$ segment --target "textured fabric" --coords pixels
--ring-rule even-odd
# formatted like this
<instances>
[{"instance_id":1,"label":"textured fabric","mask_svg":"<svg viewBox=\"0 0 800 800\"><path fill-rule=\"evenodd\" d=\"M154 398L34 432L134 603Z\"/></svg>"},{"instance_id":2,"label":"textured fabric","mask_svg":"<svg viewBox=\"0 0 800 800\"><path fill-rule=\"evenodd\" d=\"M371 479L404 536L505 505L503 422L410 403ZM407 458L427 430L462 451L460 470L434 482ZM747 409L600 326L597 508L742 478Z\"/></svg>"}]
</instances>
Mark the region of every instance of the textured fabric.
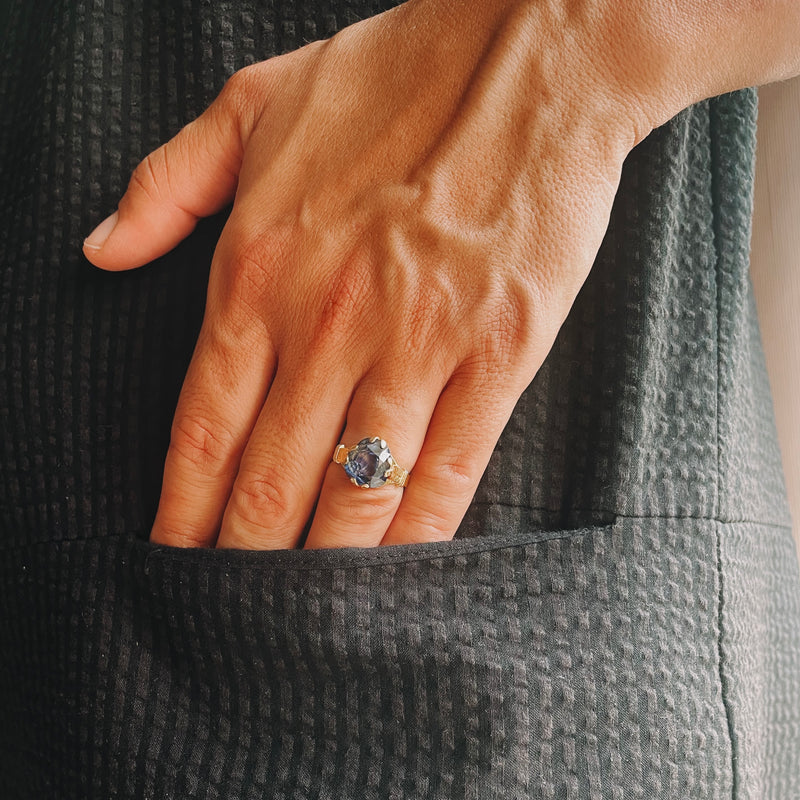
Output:
<instances>
[{"instance_id":1,"label":"textured fabric","mask_svg":"<svg viewBox=\"0 0 800 800\"><path fill-rule=\"evenodd\" d=\"M0 67L0 629L0 776L8 798L779 798L800 798L800 590L747 265L756 99L750 91L698 103L652 134L627 160L610 226L594 268L545 364L515 410L455 542L360 551L249 553L174 550L148 544L172 415L203 312L208 266L225 215L203 222L187 241L151 266L122 275L97 271L80 256L81 238L114 206L136 161L201 112L236 68L332 32L381 8L366 2L54 2L6 4Z\"/></svg>"}]
</instances>

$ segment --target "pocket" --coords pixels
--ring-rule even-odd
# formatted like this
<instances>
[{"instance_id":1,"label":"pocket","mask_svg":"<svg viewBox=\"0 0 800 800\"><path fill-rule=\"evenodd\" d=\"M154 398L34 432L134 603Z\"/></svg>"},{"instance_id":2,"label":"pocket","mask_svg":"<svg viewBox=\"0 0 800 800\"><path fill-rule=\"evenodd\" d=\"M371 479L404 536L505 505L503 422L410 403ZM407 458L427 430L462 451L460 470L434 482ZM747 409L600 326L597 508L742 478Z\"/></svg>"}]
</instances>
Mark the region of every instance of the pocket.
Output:
<instances>
[{"instance_id":1,"label":"pocket","mask_svg":"<svg viewBox=\"0 0 800 800\"><path fill-rule=\"evenodd\" d=\"M172 549L134 540L70 543L62 549L81 581L67 581L60 602L71 610L71 635L63 640L68 665L61 697L74 698L72 764L91 764L98 796L220 797L477 798L628 796L636 786L656 797L674 797L678 786L683 797L724 797L730 759L718 677L714 532L701 520L621 520L609 526L507 534L455 542L362 550L245 552Z\"/></svg>"},{"instance_id":2,"label":"pocket","mask_svg":"<svg viewBox=\"0 0 800 800\"><path fill-rule=\"evenodd\" d=\"M409 563L474 555L478 553L521 547L553 539L563 539L582 535L593 530L611 529L611 525L547 531L538 529L486 535L440 542L365 548L345 548L306 550L247 551L243 550L169 547L135 539L132 547L139 557L144 557L143 569L146 575L154 568L173 570L191 564L211 566L215 564L224 570L284 570L288 571L305 570L323 571L328 570L379 567L383 565Z\"/></svg>"}]
</instances>

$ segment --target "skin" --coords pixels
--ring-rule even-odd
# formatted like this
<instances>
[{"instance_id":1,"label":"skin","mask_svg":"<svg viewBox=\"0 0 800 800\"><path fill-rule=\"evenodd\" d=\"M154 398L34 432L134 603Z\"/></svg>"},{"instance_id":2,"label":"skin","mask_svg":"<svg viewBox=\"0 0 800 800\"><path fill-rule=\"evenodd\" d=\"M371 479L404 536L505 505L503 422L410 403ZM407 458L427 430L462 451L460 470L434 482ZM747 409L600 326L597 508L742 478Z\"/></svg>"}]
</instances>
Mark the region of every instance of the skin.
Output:
<instances>
[{"instance_id":1,"label":"skin","mask_svg":"<svg viewBox=\"0 0 800 800\"><path fill-rule=\"evenodd\" d=\"M117 211L87 239L83 252L100 269L137 268L169 250L192 231L197 220L235 202L212 262L205 319L177 406L152 542L170 545L256 549L367 546L450 539L464 516L505 422L546 356L591 266L605 232L624 157L651 129L703 96L800 73L800 3L706 3L640 1L634 8L612 2L413 0L346 29L332 38L236 72L212 107L139 165ZM334 447L372 435L387 439L397 461L413 473L407 488L358 489L331 459Z\"/></svg>"}]
</instances>

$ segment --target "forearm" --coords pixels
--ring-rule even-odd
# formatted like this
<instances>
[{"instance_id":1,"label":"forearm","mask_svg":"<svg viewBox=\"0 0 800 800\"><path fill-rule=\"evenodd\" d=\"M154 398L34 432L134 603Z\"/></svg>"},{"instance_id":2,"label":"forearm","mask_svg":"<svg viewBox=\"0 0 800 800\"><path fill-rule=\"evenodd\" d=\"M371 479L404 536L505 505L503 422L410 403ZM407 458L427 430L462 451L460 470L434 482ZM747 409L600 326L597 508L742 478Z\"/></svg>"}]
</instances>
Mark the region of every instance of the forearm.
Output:
<instances>
[{"instance_id":1,"label":"forearm","mask_svg":"<svg viewBox=\"0 0 800 800\"><path fill-rule=\"evenodd\" d=\"M634 92L654 128L691 103L726 92L800 75L800 4L795 0L726 0L722 2L705 2L701 0L638 0L634 4L602 0L596 3L590 1L579 5L604 7L606 11L600 13L610 65L609 78L619 80L620 90Z\"/></svg>"},{"instance_id":2,"label":"forearm","mask_svg":"<svg viewBox=\"0 0 800 800\"><path fill-rule=\"evenodd\" d=\"M491 46L496 51L514 49L514 40L533 56L528 69L533 84L541 87L543 78L553 85L585 83L587 92L612 92L630 110L637 126L637 140L693 102L729 91L800 75L800 3L795 0L668 0L496 0L480 3L475 0L410 0L405 6L425 11L411 17L434 19L431 25L442 43L440 54L476 47L477 40L489 32L496 36ZM547 62L541 59L553 56L552 42L557 42L556 57Z\"/></svg>"}]
</instances>

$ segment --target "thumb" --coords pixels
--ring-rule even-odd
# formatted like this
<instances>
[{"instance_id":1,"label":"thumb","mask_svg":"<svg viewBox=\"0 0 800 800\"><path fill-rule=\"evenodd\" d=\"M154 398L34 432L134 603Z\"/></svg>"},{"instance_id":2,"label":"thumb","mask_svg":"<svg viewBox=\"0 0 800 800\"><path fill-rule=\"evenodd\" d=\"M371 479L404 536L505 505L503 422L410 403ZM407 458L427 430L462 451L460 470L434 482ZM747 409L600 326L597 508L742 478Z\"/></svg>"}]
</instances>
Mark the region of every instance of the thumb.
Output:
<instances>
[{"instance_id":1,"label":"thumb","mask_svg":"<svg viewBox=\"0 0 800 800\"><path fill-rule=\"evenodd\" d=\"M100 223L84 242L83 251L88 260L98 267L108 270L123 270L138 267L171 250L193 230L198 218L214 214L233 200L244 150L236 106L223 94L200 116L181 130L174 138L151 153L137 166L116 212Z\"/></svg>"}]
</instances>

